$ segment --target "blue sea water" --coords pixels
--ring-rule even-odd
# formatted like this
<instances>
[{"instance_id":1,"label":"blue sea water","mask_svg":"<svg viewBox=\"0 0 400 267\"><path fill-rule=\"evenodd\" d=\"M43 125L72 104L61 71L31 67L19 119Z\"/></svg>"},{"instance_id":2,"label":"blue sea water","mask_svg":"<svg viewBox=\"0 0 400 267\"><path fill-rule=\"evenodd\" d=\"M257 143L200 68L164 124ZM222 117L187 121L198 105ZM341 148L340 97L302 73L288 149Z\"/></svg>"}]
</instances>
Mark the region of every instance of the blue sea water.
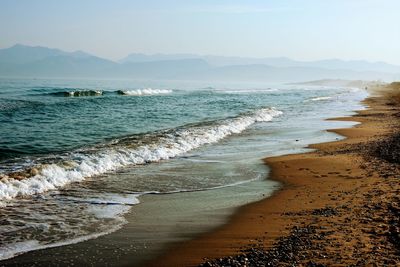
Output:
<instances>
[{"instance_id":1,"label":"blue sea water","mask_svg":"<svg viewBox=\"0 0 400 267\"><path fill-rule=\"evenodd\" d=\"M368 94L364 91L356 88L310 87L297 85L208 83L202 82L84 80L0 79L0 259L6 259L27 251L83 241L117 230L126 223L124 215L140 202L140 196L149 193L156 194L215 189L267 178L267 170L261 161L263 157L295 152L310 142L332 140L332 135L324 130L335 126L325 118L349 115L352 110L361 109L360 101ZM271 191L276 188L271 183Z\"/></svg>"}]
</instances>

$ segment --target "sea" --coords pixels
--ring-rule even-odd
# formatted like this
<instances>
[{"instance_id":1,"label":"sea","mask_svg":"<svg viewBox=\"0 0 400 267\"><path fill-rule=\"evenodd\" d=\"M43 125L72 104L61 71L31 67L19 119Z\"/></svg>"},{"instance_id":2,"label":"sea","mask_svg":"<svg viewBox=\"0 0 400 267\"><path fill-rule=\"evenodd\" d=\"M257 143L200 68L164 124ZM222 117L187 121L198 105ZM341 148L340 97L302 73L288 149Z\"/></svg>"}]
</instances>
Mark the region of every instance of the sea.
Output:
<instances>
[{"instance_id":1,"label":"sea","mask_svg":"<svg viewBox=\"0 0 400 267\"><path fill-rule=\"evenodd\" d=\"M172 193L179 199L180 194L202 191L217 192L222 188L229 190L256 181L264 181L266 190L272 194L280 185L268 179L268 167L261 161L265 157L302 152L308 144L334 140L342 138L326 129L355 125L355 123L326 121L327 118L352 115L353 111L365 108L360 102L369 94L363 89L357 88L297 85L293 84L240 83L195 81L155 81L68 79L18 79L0 78L0 260L12 258L27 252L82 242L118 231L128 223L127 215L143 204L146 195L159 196ZM136 217L142 216L138 211Z\"/></svg>"}]
</instances>

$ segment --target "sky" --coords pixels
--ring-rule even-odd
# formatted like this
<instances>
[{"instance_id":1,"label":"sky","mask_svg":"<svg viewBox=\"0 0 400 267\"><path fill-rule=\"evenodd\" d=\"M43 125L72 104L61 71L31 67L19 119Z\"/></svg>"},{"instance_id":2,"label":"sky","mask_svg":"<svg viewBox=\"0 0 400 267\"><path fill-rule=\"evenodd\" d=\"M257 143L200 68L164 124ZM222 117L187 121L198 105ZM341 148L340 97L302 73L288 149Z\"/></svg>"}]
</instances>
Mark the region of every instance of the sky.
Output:
<instances>
[{"instance_id":1,"label":"sky","mask_svg":"<svg viewBox=\"0 0 400 267\"><path fill-rule=\"evenodd\" d=\"M400 0L246 0L148 0L144 1L128 0L67 0L63 1L45 0L0 0L0 48L6 48L18 43L28 45L38 45L70 51L81 50L106 58L114 60L122 58L131 53L190 53L206 55L253 57L288 57L300 60L315 60L333 58L338 58L347 60L360 59L400 64Z\"/></svg>"}]
</instances>

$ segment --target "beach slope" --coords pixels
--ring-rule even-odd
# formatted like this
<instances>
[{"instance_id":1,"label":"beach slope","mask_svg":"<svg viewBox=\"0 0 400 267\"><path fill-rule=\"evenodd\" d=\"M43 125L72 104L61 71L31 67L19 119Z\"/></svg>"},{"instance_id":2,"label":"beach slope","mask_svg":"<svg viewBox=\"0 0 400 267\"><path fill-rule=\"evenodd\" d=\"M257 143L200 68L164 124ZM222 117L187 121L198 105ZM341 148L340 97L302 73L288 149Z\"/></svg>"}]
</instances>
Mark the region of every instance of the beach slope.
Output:
<instances>
[{"instance_id":1,"label":"beach slope","mask_svg":"<svg viewBox=\"0 0 400 267\"><path fill-rule=\"evenodd\" d=\"M364 265L378 262L387 265L394 265L400 262L399 250L400 232L400 210L399 157L400 153L398 127L400 119L400 87L397 82L390 85L374 88L374 93L364 102L369 108L350 118L338 118L334 120L348 120L360 122L356 127L333 131L348 138L341 141L312 145L317 150L309 153L289 155L264 159L266 163L272 170L269 178L283 183L282 189L276 192L273 196L241 208L235 213L227 224L194 240L179 244L154 261L148 263L149 266L195 266L201 264L205 266L240 266L247 265L254 266L271 264L276 265L297 264L313 266L324 265Z\"/></svg>"}]
</instances>

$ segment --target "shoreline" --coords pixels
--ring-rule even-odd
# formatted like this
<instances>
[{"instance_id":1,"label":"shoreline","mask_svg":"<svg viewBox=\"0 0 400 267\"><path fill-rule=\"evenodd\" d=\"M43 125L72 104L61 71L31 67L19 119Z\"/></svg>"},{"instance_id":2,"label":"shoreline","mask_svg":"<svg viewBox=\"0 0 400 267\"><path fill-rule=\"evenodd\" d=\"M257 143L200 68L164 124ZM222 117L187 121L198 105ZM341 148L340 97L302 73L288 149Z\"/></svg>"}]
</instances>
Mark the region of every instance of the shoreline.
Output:
<instances>
[{"instance_id":1,"label":"shoreline","mask_svg":"<svg viewBox=\"0 0 400 267\"><path fill-rule=\"evenodd\" d=\"M156 259L178 246L188 243L208 233L213 233L215 229L220 229L236 215L236 210L246 206L254 201L258 202L267 195L266 191L268 182L276 183L269 179L244 185L252 189L228 188L209 191L184 193L161 196L146 195L142 205L135 206L127 217L128 223L117 232L94 239L71 245L42 250L31 251L10 259L1 262L7 266L17 265L26 266L33 262L39 266L46 266L51 262L61 266L66 266L70 264L99 265L105 266L110 265L116 260L120 266L141 266L146 263L150 264ZM356 123L350 122L332 122L332 127L350 127ZM335 140L335 135L327 138L326 133L322 136L316 135L314 142L325 140ZM304 153L310 146L297 145L296 153ZM249 245L244 239L240 248L232 247L233 254ZM198 208L193 208L193 204L197 205L201 203L202 207L210 210L199 210L202 212L195 212ZM259 246L261 238L256 238L250 244ZM231 205L229 209L222 205L221 200ZM240 203L240 197L244 200L241 204L232 206L233 201ZM161 209L162 212L150 212ZM58 255L55 260L51 255ZM158 266L164 266L164 263L159 263ZM281 191L280 187L273 191ZM136 214L144 214L144 216L136 216ZM313 143L310 139L308 144ZM247 197L242 194L249 194ZM75 255L80 255L79 259ZM108 257L113 254L113 258ZM186 266L186 262L181 265Z\"/></svg>"},{"instance_id":2,"label":"shoreline","mask_svg":"<svg viewBox=\"0 0 400 267\"><path fill-rule=\"evenodd\" d=\"M272 259L275 264L284 260L280 258L265 256L282 249L281 245L288 241L288 237L298 234L300 228L314 234L321 232L318 236L331 240L323 253L312 247L319 242L309 242L311 247L301 251L290 251L287 257L290 263L308 263L305 260L329 265L338 261L347 264L355 263L351 259L366 260L370 263L374 262L376 253L372 253L363 259L357 256L355 248L361 252L368 253L382 243L386 236L382 237L363 231L363 227L367 227L353 210L358 210L367 223L373 221L362 208L366 200L379 197L374 187L380 188L379 192L392 188L395 181L386 181L392 176L381 172L368 165L360 145L375 142L391 132L393 120L397 119L393 114L397 112L396 105L388 105L389 97L371 95L364 101L371 109L359 111L351 117L335 118L330 120L353 121L362 123L350 128L330 130L347 138L343 140L307 146L317 151L267 158L264 162L271 168L270 179L281 183L283 187L268 198L242 207L232 216L228 223L193 240L176 245L160 257L147 263L148 266L195 266L207 261L204 266L219 266L237 261L242 264L248 264L253 256L248 249L253 249L255 254L264 256L264 264L267 259ZM396 249L392 243L386 241L387 250L394 253ZM395 257L385 257L385 261L389 264L398 259ZM343 251L343 246L347 246L350 252ZM305 238L313 241L312 235ZM303 258L295 254L308 255ZM378 160L377 165L386 163ZM333 228L330 232L325 229Z\"/></svg>"},{"instance_id":3,"label":"shoreline","mask_svg":"<svg viewBox=\"0 0 400 267\"><path fill-rule=\"evenodd\" d=\"M268 195L272 187L278 186L274 183L262 181L255 181L236 186L210 190L158 195L143 195L141 204L133 207L131 212L126 215L126 223L117 231L92 239L68 245L30 251L2 261L0 266L32 266L48 266L52 265L63 266L112 266L143 266L142 263L156 258L171 245L195 238L200 234L211 231L217 226L224 224L236 208L253 201L257 201Z\"/></svg>"}]
</instances>

